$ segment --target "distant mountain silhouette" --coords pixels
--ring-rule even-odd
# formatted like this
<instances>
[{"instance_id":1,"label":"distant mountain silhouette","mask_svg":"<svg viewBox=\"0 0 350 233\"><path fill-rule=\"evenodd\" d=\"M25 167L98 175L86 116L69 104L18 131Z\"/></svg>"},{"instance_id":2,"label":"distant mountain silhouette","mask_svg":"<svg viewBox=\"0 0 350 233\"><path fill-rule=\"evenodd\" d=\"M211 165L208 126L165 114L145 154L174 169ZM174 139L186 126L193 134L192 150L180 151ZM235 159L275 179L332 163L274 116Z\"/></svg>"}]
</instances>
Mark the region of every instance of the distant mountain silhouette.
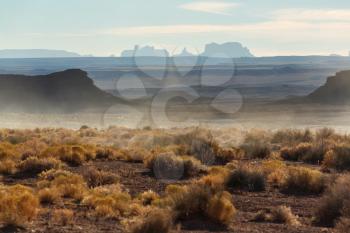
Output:
<instances>
[{"instance_id":1,"label":"distant mountain silhouette","mask_svg":"<svg viewBox=\"0 0 350 233\"><path fill-rule=\"evenodd\" d=\"M254 57L254 55L250 52L248 48L242 46L242 44L237 42L227 42L229 43L219 44L215 43L207 44L203 53L199 55L204 57L227 58L243 58ZM121 52L121 57L169 57L170 53L165 49L157 49L152 46L148 46L142 47L136 45L133 50L125 50ZM174 55L174 57L189 57L196 56L189 52L185 47L180 54Z\"/></svg>"},{"instance_id":2,"label":"distant mountain silhouette","mask_svg":"<svg viewBox=\"0 0 350 233\"><path fill-rule=\"evenodd\" d=\"M55 50L35 49L9 49L5 50L0 50L0 58L54 58L63 57L61 58L68 57L80 57L80 55L76 53L64 51L65 50Z\"/></svg>"},{"instance_id":3,"label":"distant mountain silhouette","mask_svg":"<svg viewBox=\"0 0 350 233\"><path fill-rule=\"evenodd\" d=\"M0 112L13 112L44 113L51 112L68 113L86 111L105 110L119 99L97 88L84 70L75 70L68 70L47 75L39 76L7 75L0 75Z\"/></svg>"},{"instance_id":4,"label":"distant mountain silhouette","mask_svg":"<svg viewBox=\"0 0 350 233\"><path fill-rule=\"evenodd\" d=\"M337 72L336 75L328 78L326 84L322 86L306 97L306 100L313 103L341 105L342 104L350 104L350 70L346 71Z\"/></svg>"},{"instance_id":5,"label":"distant mountain silhouette","mask_svg":"<svg viewBox=\"0 0 350 233\"><path fill-rule=\"evenodd\" d=\"M188 48L184 48L180 54L175 55L175 57L190 57L195 56L195 55L191 53L186 49Z\"/></svg>"},{"instance_id":6,"label":"distant mountain silhouette","mask_svg":"<svg viewBox=\"0 0 350 233\"><path fill-rule=\"evenodd\" d=\"M125 50L121 53L121 57L168 57L169 55L168 51L164 49L157 49L151 46L139 47L137 44L133 50Z\"/></svg>"},{"instance_id":7,"label":"distant mountain silhouette","mask_svg":"<svg viewBox=\"0 0 350 233\"><path fill-rule=\"evenodd\" d=\"M242 44L237 42L227 42L229 43L220 44L214 43L208 44L205 46L205 50L202 54L202 56L211 57L227 57L231 58L250 57L254 57L252 53L250 52L248 48L242 46Z\"/></svg>"}]
</instances>

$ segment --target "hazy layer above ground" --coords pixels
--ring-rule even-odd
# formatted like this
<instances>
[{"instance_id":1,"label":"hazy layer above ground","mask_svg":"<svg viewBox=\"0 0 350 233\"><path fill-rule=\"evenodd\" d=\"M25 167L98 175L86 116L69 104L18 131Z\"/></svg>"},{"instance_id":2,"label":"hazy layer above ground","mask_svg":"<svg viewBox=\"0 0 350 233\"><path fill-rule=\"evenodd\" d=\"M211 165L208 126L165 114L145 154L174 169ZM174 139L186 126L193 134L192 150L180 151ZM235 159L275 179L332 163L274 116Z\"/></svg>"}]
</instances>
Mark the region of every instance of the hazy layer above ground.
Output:
<instances>
[{"instance_id":1,"label":"hazy layer above ground","mask_svg":"<svg viewBox=\"0 0 350 233\"><path fill-rule=\"evenodd\" d=\"M293 109L283 106L277 106L268 109L265 104L280 100L290 96L304 96L309 94L326 82L327 77L350 67L350 58L344 57L280 57L278 58L264 58L236 59L234 66L230 65L227 60L217 60L203 66L190 67L182 65L177 67L173 66L164 75L164 69L156 58L148 58L137 63L129 59L105 58L28 59L0 59L0 73L23 74L45 74L68 68L81 68L86 70L97 86L117 96L140 96L140 93L146 93L142 100L135 104L125 105L117 104L93 114L40 115L30 114L17 114L5 113L0 115L0 127L15 128L58 127L79 128L82 124L100 128L115 125L134 127L152 126L157 127L181 127L190 125L195 126L202 125L216 127L261 127L265 128L288 127L318 127L331 126L342 129L346 128L350 122L347 117L350 110L332 106L322 107L314 106L313 108L297 106ZM169 106L158 106L150 100L163 91L168 93L168 88L175 85L182 85L185 89L189 87L199 95L199 99L190 104L182 101L174 102ZM210 104L213 99L226 89L236 91L242 98L243 111L232 114L222 114L212 111ZM229 81L225 84L208 87L202 85L203 77L213 80L229 77ZM223 107L228 109L237 103L228 99ZM127 77L127 82L121 87L117 85L117 80ZM139 79L143 82L141 87L135 87L132 79ZM145 65L138 68L137 64ZM222 61L223 64L214 64Z\"/></svg>"}]
</instances>

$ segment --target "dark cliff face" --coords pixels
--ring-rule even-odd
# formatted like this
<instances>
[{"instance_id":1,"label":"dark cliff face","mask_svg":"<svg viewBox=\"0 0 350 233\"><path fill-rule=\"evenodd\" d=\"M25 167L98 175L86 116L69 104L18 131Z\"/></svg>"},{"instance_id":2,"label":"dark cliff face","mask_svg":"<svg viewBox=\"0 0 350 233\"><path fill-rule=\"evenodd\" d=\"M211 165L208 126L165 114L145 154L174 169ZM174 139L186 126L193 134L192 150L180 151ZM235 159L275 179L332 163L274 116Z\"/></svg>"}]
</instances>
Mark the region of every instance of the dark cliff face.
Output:
<instances>
[{"instance_id":1,"label":"dark cliff face","mask_svg":"<svg viewBox=\"0 0 350 233\"><path fill-rule=\"evenodd\" d=\"M81 70L66 70L66 71L40 76L5 75L0 75L0 112L22 112L35 113L39 112L43 113L50 112L68 113L84 111L102 111L117 102L117 98L97 88L92 81L87 75L87 73Z\"/></svg>"},{"instance_id":2,"label":"dark cliff face","mask_svg":"<svg viewBox=\"0 0 350 233\"><path fill-rule=\"evenodd\" d=\"M350 71L343 71L336 74L335 76L329 77L325 85L319 88L308 96L305 98L310 102L322 104L330 104L339 105L350 104Z\"/></svg>"}]
</instances>

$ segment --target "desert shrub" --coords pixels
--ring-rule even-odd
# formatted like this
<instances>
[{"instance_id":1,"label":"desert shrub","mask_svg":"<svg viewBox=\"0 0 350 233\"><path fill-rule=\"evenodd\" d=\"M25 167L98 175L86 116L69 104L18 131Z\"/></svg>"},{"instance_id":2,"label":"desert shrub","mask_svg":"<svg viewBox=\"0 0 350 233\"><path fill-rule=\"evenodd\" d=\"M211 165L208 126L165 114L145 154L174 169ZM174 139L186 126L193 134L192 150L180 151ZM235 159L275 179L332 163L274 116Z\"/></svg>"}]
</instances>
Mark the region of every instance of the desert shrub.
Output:
<instances>
[{"instance_id":1,"label":"desert shrub","mask_svg":"<svg viewBox=\"0 0 350 233\"><path fill-rule=\"evenodd\" d=\"M316 143L301 143L296 146L292 147L285 147L281 149L280 153L282 158L286 160L295 161L302 161L312 163L318 163L322 162L323 159L326 152L326 146L322 144Z\"/></svg>"},{"instance_id":2,"label":"desert shrub","mask_svg":"<svg viewBox=\"0 0 350 233\"><path fill-rule=\"evenodd\" d=\"M350 146L346 145L336 145L334 148L327 152L327 153L323 162L323 165L328 168L334 168L340 170L350 170Z\"/></svg>"},{"instance_id":3,"label":"desert shrub","mask_svg":"<svg viewBox=\"0 0 350 233\"><path fill-rule=\"evenodd\" d=\"M56 177L61 176L69 176L74 174L66 170L60 169L51 169L47 171L45 171L39 174L39 176L40 180L49 181L51 181L55 179Z\"/></svg>"},{"instance_id":4,"label":"desert shrub","mask_svg":"<svg viewBox=\"0 0 350 233\"><path fill-rule=\"evenodd\" d=\"M211 221L222 224L227 224L234 216L236 212L235 208L233 205L230 194L225 192L213 192L210 187L199 183L185 186L179 186L173 185L166 189L166 194L167 194L164 198L157 201L154 204L159 206L163 208L170 208L175 215L175 219L179 221L186 219L190 217L200 216L209 218Z\"/></svg>"},{"instance_id":5,"label":"desert shrub","mask_svg":"<svg viewBox=\"0 0 350 233\"><path fill-rule=\"evenodd\" d=\"M350 218L348 217L346 218L340 218L340 219L337 223L335 227L336 230L340 233L349 233L350 231Z\"/></svg>"},{"instance_id":6,"label":"desert shrub","mask_svg":"<svg viewBox=\"0 0 350 233\"><path fill-rule=\"evenodd\" d=\"M54 188L46 188L39 190L38 195L41 204L53 204L57 202L60 198L60 194L58 190Z\"/></svg>"},{"instance_id":7,"label":"desert shrub","mask_svg":"<svg viewBox=\"0 0 350 233\"><path fill-rule=\"evenodd\" d=\"M16 171L16 164L13 160L7 159L6 160L0 161L0 174L7 175L11 175L15 173Z\"/></svg>"},{"instance_id":8,"label":"desert shrub","mask_svg":"<svg viewBox=\"0 0 350 233\"><path fill-rule=\"evenodd\" d=\"M308 129L304 130L290 129L281 129L283 130L279 130L273 134L271 142L274 143L279 143L283 145L291 146L296 145L302 143L308 143L313 141L313 136L312 132Z\"/></svg>"},{"instance_id":9,"label":"desert shrub","mask_svg":"<svg viewBox=\"0 0 350 233\"><path fill-rule=\"evenodd\" d=\"M158 179L171 180L176 180L180 179L184 176L185 172L185 168L183 159L182 158L177 156L173 153L171 152L167 152L169 153L163 153L157 154L148 158L145 162L146 166L151 169L153 173Z\"/></svg>"},{"instance_id":10,"label":"desert shrub","mask_svg":"<svg viewBox=\"0 0 350 233\"><path fill-rule=\"evenodd\" d=\"M260 159L266 158L270 155L271 151L271 147L269 142L270 140L269 135L264 131L253 130L253 131L248 132L244 139L243 143L240 146L240 150L241 148L244 152L246 158L253 159L257 158Z\"/></svg>"},{"instance_id":11,"label":"desert shrub","mask_svg":"<svg viewBox=\"0 0 350 233\"><path fill-rule=\"evenodd\" d=\"M51 170L46 173L40 175L40 179L44 179L38 183L39 188L52 188L58 191L61 197L68 198L72 198L78 201L82 200L87 190L87 185L84 180L82 176L65 171L56 170L58 171Z\"/></svg>"},{"instance_id":12,"label":"desert shrub","mask_svg":"<svg viewBox=\"0 0 350 233\"><path fill-rule=\"evenodd\" d=\"M244 190L252 191L256 192L265 190L266 182L265 176L264 173L258 170L246 166L242 166L237 169L233 170L229 176L226 185L231 188L246 189Z\"/></svg>"},{"instance_id":13,"label":"desert shrub","mask_svg":"<svg viewBox=\"0 0 350 233\"><path fill-rule=\"evenodd\" d=\"M262 222L269 222L276 223L285 224L293 226L297 226L301 224L300 223L297 216L295 216L292 212L290 207L284 206L279 206L276 208L272 208L267 210L259 211L255 216L253 220L253 221Z\"/></svg>"},{"instance_id":14,"label":"desert shrub","mask_svg":"<svg viewBox=\"0 0 350 233\"><path fill-rule=\"evenodd\" d=\"M95 187L104 185L108 185L117 183L119 180L119 176L113 173L104 171L97 170L96 168L90 167L87 170L83 171L83 176L85 179L89 187Z\"/></svg>"},{"instance_id":15,"label":"desert shrub","mask_svg":"<svg viewBox=\"0 0 350 233\"><path fill-rule=\"evenodd\" d=\"M0 145L0 161L3 160L8 159L12 159L12 160L20 157L19 153L16 151L15 146L9 143L5 142L1 142Z\"/></svg>"},{"instance_id":16,"label":"desert shrub","mask_svg":"<svg viewBox=\"0 0 350 233\"><path fill-rule=\"evenodd\" d=\"M194 177L198 175L207 171L207 167L200 162L200 161L193 157L189 156L182 156L181 159L183 160L184 166L184 177L188 178L190 177Z\"/></svg>"},{"instance_id":17,"label":"desert shrub","mask_svg":"<svg viewBox=\"0 0 350 233\"><path fill-rule=\"evenodd\" d=\"M217 143L213 140L212 136L211 136L204 138L196 137L192 138L192 139L190 147L189 154L194 155L195 158L199 160L202 164L209 165L213 165L216 161L216 157L218 153L219 147Z\"/></svg>"},{"instance_id":18,"label":"desert shrub","mask_svg":"<svg viewBox=\"0 0 350 233\"><path fill-rule=\"evenodd\" d=\"M323 174L319 171L307 168L301 167L290 167L287 172L286 179L284 179L280 187L282 192L292 194L320 194L324 189L326 185L326 180Z\"/></svg>"},{"instance_id":19,"label":"desert shrub","mask_svg":"<svg viewBox=\"0 0 350 233\"><path fill-rule=\"evenodd\" d=\"M161 197L158 194L151 190L144 192L139 195L139 197L138 197L141 202L144 206L151 205L153 202L154 201L159 199Z\"/></svg>"},{"instance_id":20,"label":"desert shrub","mask_svg":"<svg viewBox=\"0 0 350 233\"><path fill-rule=\"evenodd\" d=\"M283 161L277 160L265 160L267 161L263 161L262 164L261 168L263 172L266 176L267 178L267 182L271 184L276 187L279 187L283 182L286 178L287 171L287 167L285 163Z\"/></svg>"},{"instance_id":21,"label":"desert shrub","mask_svg":"<svg viewBox=\"0 0 350 233\"><path fill-rule=\"evenodd\" d=\"M316 224L323 226L333 226L337 220L341 217L344 211L349 212L349 213L345 213L346 217L350 217L350 213L349 208L350 210L350 175L345 175L338 177L334 184L333 184L327 189L320 202L315 214L315 220Z\"/></svg>"},{"instance_id":22,"label":"desert shrub","mask_svg":"<svg viewBox=\"0 0 350 233\"><path fill-rule=\"evenodd\" d=\"M240 148L232 148L234 147L227 149L220 148L217 153L216 156L216 160L218 164L226 164L234 160L238 160L243 159L245 155L245 151Z\"/></svg>"},{"instance_id":23,"label":"desert shrub","mask_svg":"<svg viewBox=\"0 0 350 233\"><path fill-rule=\"evenodd\" d=\"M96 151L96 159L109 160L127 160L126 152L123 150L116 149L109 147L99 147Z\"/></svg>"},{"instance_id":24,"label":"desert shrub","mask_svg":"<svg viewBox=\"0 0 350 233\"><path fill-rule=\"evenodd\" d=\"M39 202L37 198L33 193L32 190L24 186L18 185L8 187L4 186L0 186L0 222L5 225L23 226L27 224L27 223L35 218L39 207Z\"/></svg>"},{"instance_id":25,"label":"desert shrub","mask_svg":"<svg viewBox=\"0 0 350 233\"><path fill-rule=\"evenodd\" d=\"M94 215L99 218L113 218L117 219L124 216L124 217L129 215L131 210L131 200L132 202L131 196L127 193L122 191L119 185L112 185L110 186L106 186L94 188L88 195L84 197L82 203L94 209Z\"/></svg>"},{"instance_id":26,"label":"desert shrub","mask_svg":"<svg viewBox=\"0 0 350 233\"><path fill-rule=\"evenodd\" d=\"M207 209L207 213L210 218L218 222L218 223L222 223L228 225L231 220L232 220L236 213L236 210L232 204L232 198L230 193L226 192L216 193L213 197L210 198Z\"/></svg>"},{"instance_id":27,"label":"desert shrub","mask_svg":"<svg viewBox=\"0 0 350 233\"><path fill-rule=\"evenodd\" d=\"M82 147L77 146L73 146L71 147L62 147L59 152L59 158L70 165L75 166L79 166L83 164L86 160L86 156L85 151Z\"/></svg>"},{"instance_id":28,"label":"desert shrub","mask_svg":"<svg viewBox=\"0 0 350 233\"><path fill-rule=\"evenodd\" d=\"M82 165L85 161L90 160L95 158L95 149L94 147L85 145L86 146L76 145L61 145L63 146L51 147L49 148L43 152L40 156L41 157L53 157L51 156L58 158L69 165L74 166L78 166Z\"/></svg>"},{"instance_id":29,"label":"desert shrub","mask_svg":"<svg viewBox=\"0 0 350 233\"><path fill-rule=\"evenodd\" d=\"M261 167L262 167L262 171L267 175L268 175L278 170L285 169L286 169L286 165L283 161L277 160L265 160L264 162L263 160Z\"/></svg>"},{"instance_id":30,"label":"desert shrub","mask_svg":"<svg viewBox=\"0 0 350 233\"><path fill-rule=\"evenodd\" d=\"M57 210L53 210L51 218L53 223L64 226L68 225L72 225L74 222L74 211L69 209L55 209Z\"/></svg>"},{"instance_id":31,"label":"desert shrub","mask_svg":"<svg viewBox=\"0 0 350 233\"><path fill-rule=\"evenodd\" d=\"M30 157L25 160L20 162L17 167L19 173L31 175L36 175L44 171L47 171L51 169L59 169L62 165L62 163L58 160L54 158L44 158Z\"/></svg>"},{"instance_id":32,"label":"desert shrub","mask_svg":"<svg viewBox=\"0 0 350 233\"><path fill-rule=\"evenodd\" d=\"M202 177L198 180L196 182L207 187L208 187L215 192L221 191L224 190L226 182L231 170L231 168L224 167L220 166L213 166L208 169L208 175Z\"/></svg>"},{"instance_id":33,"label":"desert shrub","mask_svg":"<svg viewBox=\"0 0 350 233\"><path fill-rule=\"evenodd\" d=\"M134 148L126 151L126 160L130 162L138 163L142 163L146 158L150 156L150 152L142 148Z\"/></svg>"},{"instance_id":34,"label":"desert shrub","mask_svg":"<svg viewBox=\"0 0 350 233\"><path fill-rule=\"evenodd\" d=\"M146 216L144 216L131 225L129 232L134 233L166 233L170 232L171 229L173 224L172 219L172 217L170 212L166 210L157 208L153 208Z\"/></svg>"}]
</instances>

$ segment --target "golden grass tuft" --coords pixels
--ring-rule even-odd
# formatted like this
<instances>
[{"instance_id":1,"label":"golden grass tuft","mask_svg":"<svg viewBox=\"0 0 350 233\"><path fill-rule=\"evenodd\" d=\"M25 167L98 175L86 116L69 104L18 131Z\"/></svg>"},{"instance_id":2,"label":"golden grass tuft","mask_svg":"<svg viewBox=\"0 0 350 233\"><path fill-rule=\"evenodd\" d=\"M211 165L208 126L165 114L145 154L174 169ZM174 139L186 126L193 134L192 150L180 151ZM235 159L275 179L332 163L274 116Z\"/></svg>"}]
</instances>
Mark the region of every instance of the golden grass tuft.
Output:
<instances>
[{"instance_id":1,"label":"golden grass tuft","mask_svg":"<svg viewBox=\"0 0 350 233\"><path fill-rule=\"evenodd\" d=\"M57 209L52 211L51 220L55 224L62 226L73 225L74 223L74 211L69 209Z\"/></svg>"},{"instance_id":2,"label":"golden grass tuft","mask_svg":"<svg viewBox=\"0 0 350 233\"><path fill-rule=\"evenodd\" d=\"M108 185L114 184L119 182L119 176L113 173L99 170L93 167L89 167L87 170L83 171L83 176L87 183L89 187L95 187L99 186Z\"/></svg>"},{"instance_id":3,"label":"golden grass tuft","mask_svg":"<svg viewBox=\"0 0 350 233\"><path fill-rule=\"evenodd\" d=\"M267 210L259 211L255 216L253 220L253 221L260 222L270 222L274 223L285 224L293 226L298 226L302 224L298 221L298 217L293 214L290 207L284 206L277 206L279 207L269 209Z\"/></svg>"},{"instance_id":4,"label":"golden grass tuft","mask_svg":"<svg viewBox=\"0 0 350 233\"><path fill-rule=\"evenodd\" d=\"M12 175L16 173L16 163L12 160L8 159L4 159L6 160L0 161L0 174L7 175Z\"/></svg>"},{"instance_id":5,"label":"golden grass tuft","mask_svg":"<svg viewBox=\"0 0 350 233\"><path fill-rule=\"evenodd\" d=\"M19 226L22 227L31 221L36 217L39 206L39 202L37 197L33 193L31 189L21 185L17 185L13 186L0 186L0 222L5 225Z\"/></svg>"},{"instance_id":6,"label":"golden grass tuft","mask_svg":"<svg viewBox=\"0 0 350 233\"><path fill-rule=\"evenodd\" d=\"M131 214L131 200L132 202L131 196L127 193L122 191L119 185L113 185L105 187L98 187L90 191L83 199L82 203L94 209L94 215L99 218L105 218L109 219L110 218L117 219L121 217L125 217Z\"/></svg>"},{"instance_id":7,"label":"golden grass tuft","mask_svg":"<svg viewBox=\"0 0 350 233\"><path fill-rule=\"evenodd\" d=\"M323 226L334 226L337 220L341 217L350 217L350 175L346 174L348 175L343 175L337 178L335 182L327 189L319 203L315 215L315 224Z\"/></svg>"},{"instance_id":8,"label":"golden grass tuft","mask_svg":"<svg viewBox=\"0 0 350 233\"><path fill-rule=\"evenodd\" d=\"M288 167L286 178L282 182L280 186L282 192L290 194L318 194L322 193L326 186L326 180L324 175L320 172L316 170L302 167Z\"/></svg>"},{"instance_id":9,"label":"golden grass tuft","mask_svg":"<svg viewBox=\"0 0 350 233\"><path fill-rule=\"evenodd\" d=\"M171 213L167 210L155 208L152 209L152 210L148 212L145 216L140 217L133 222L128 231L131 233L156 233L154 232L161 233L169 233L171 230L173 223L172 217Z\"/></svg>"},{"instance_id":10,"label":"golden grass tuft","mask_svg":"<svg viewBox=\"0 0 350 233\"><path fill-rule=\"evenodd\" d=\"M207 209L207 215L212 219L218 222L218 223L222 223L226 225L228 225L233 218L236 214L236 210L232 203L232 198L230 193L226 192L222 192L217 194L210 198Z\"/></svg>"},{"instance_id":11,"label":"golden grass tuft","mask_svg":"<svg viewBox=\"0 0 350 233\"><path fill-rule=\"evenodd\" d=\"M240 167L232 171L231 172L226 183L227 187L232 188L244 189L246 190L255 192L264 191L266 187L266 180L265 176L263 172L255 168L247 166L240 166Z\"/></svg>"},{"instance_id":12,"label":"golden grass tuft","mask_svg":"<svg viewBox=\"0 0 350 233\"><path fill-rule=\"evenodd\" d=\"M58 169L62 167L62 165L61 161L54 158L44 158L30 157L25 160L20 162L17 167L18 172L23 174L32 175L36 175L44 171L47 171L53 169Z\"/></svg>"},{"instance_id":13,"label":"golden grass tuft","mask_svg":"<svg viewBox=\"0 0 350 233\"><path fill-rule=\"evenodd\" d=\"M57 202L60 198L60 195L59 190L58 190L55 188L45 188L38 191L38 196L41 204L53 204Z\"/></svg>"}]
</instances>

